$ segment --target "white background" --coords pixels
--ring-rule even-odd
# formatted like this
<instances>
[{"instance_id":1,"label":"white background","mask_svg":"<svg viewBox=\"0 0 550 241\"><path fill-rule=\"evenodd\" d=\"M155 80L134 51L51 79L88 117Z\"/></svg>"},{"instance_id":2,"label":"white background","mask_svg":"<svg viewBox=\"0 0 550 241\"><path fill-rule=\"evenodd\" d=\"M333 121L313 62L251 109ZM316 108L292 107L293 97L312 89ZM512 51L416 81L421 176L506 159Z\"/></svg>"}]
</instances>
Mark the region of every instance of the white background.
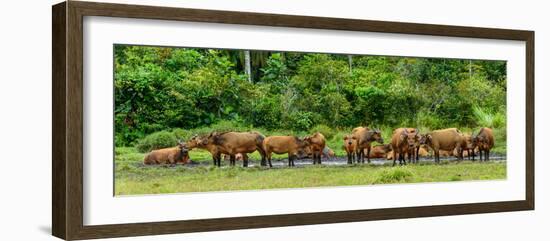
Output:
<instances>
[{"instance_id":1,"label":"white background","mask_svg":"<svg viewBox=\"0 0 550 241\"><path fill-rule=\"evenodd\" d=\"M0 147L3 164L0 168L0 180L2 191L0 203L1 240L56 240L49 235L51 218L51 63L51 5L56 1L32 1L12 1L4 3L1 14L0 63L2 72L0 92ZM550 65L549 49L550 33L547 23L550 19L543 1L523 1L511 3L500 1L462 1L445 4L440 1L378 1L374 2L360 1L293 1L289 0L257 1L178 1L181 6L205 8L310 15L387 20L536 30L536 80L537 120L536 149L540 150L549 144L546 137L550 132L542 125L547 122L548 110L544 105L550 98L547 93L550 70L544 68ZM399 239L416 240L523 240L547 240L550 217L550 190L547 186L550 179L546 172L550 167L542 152L537 152L536 157L536 211L399 220L277 228L158 236L155 240L329 240L344 238L348 240L395 240ZM151 240L151 237L128 238L128 240Z\"/></svg>"},{"instance_id":2,"label":"white background","mask_svg":"<svg viewBox=\"0 0 550 241\"><path fill-rule=\"evenodd\" d=\"M426 36L420 36L288 28L201 23L186 23L170 21L92 17L86 17L84 24L84 225L91 225L145 222L278 214L416 206L519 200L525 199L525 134L525 43L517 41L487 40ZM113 197L113 122L113 98L104 98L112 95L113 59L113 43L173 46L216 47L220 48L241 49L245 48L296 51L389 55L395 55L506 60L508 85L507 102L508 147L507 180L446 183L313 188L203 193L191 193L168 195L141 195L121 197ZM290 201L291 205L280 205ZM356 203L348 200L361 200Z\"/></svg>"}]
</instances>

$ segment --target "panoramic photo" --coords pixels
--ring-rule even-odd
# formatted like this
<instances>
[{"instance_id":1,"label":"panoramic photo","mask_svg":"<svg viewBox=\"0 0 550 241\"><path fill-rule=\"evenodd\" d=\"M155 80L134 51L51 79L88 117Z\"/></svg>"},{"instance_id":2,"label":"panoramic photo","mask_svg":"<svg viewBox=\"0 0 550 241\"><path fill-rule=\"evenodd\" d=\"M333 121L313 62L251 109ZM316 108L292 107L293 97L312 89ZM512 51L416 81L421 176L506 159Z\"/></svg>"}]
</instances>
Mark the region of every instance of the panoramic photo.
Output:
<instances>
[{"instance_id":1,"label":"panoramic photo","mask_svg":"<svg viewBox=\"0 0 550 241\"><path fill-rule=\"evenodd\" d=\"M114 48L114 153L115 195L130 195L299 188L434 182L447 182L506 179L506 61L358 55L341 54L126 45L116 44Z\"/></svg>"}]
</instances>

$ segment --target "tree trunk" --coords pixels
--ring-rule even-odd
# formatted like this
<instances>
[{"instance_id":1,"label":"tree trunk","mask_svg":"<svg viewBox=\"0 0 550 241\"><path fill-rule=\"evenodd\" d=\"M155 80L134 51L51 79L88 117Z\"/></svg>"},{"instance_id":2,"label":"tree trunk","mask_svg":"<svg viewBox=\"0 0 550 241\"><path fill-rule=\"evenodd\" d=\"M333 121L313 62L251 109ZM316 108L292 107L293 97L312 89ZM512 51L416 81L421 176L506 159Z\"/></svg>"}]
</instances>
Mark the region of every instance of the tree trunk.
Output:
<instances>
[{"instance_id":1,"label":"tree trunk","mask_svg":"<svg viewBox=\"0 0 550 241\"><path fill-rule=\"evenodd\" d=\"M245 73L247 74L249 82L251 83L253 82L252 78L251 67L251 63L250 52L249 50L245 50L244 52L245 64Z\"/></svg>"}]
</instances>

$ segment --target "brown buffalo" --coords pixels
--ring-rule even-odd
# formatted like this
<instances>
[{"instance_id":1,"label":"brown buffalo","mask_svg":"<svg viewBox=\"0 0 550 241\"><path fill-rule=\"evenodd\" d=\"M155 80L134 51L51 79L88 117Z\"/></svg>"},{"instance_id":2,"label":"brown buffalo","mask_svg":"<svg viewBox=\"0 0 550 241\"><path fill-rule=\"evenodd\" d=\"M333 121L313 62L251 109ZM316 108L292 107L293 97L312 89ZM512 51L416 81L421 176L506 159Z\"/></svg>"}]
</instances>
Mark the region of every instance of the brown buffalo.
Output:
<instances>
[{"instance_id":1,"label":"brown buffalo","mask_svg":"<svg viewBox=\"0 0 550 241\"><path fill-rule=\"evenodd\" d=\"M343 139L344 141L343 149L345 150L347 154L348 164L352 164L355 160L356 145L357 141L355 139L354 140L352 135L345 135Z\"/></svg>"},{"instance_id":2,"label":"brown buffalo","mask_svg":"<svg viewBox=\"0 0 550 241\"><path fill-rule=\"evenodd\" d=\"M478 148L480 156L480 161L483 160L488 161L489 159L490 150L493 148L494 144L494 137L492 129L486 127L482 127L484 128L481 128L478 134L472 137L472 144L473 146Z\"/></svg>"},{"instance_id":3,"label":"brown buffalo","mask_svg":"<svg viewBox=\"0 0 550 241\"><path fill-rule=\"evenodd\" d=\"M213 132L208 135L200 137L194 137L186 144L191 148L197 147L199 148L206 149L213 155L214 165L221 166L221 154L225 154L230 156L230 165L235 165L235 156L239 153L245 154L257 151L259 152L262 158L262 165L265 165L265 152L262 144L265 137L261 134L257 132ZM248 167L248 158L243 158L243 166Z\"/></svg>"},{"instance_id":4,"label":"brown buffalo","mask_svg":"<svg viewBox=\"0 0 550 241\"><path fill-rule=\"evenodd\" d=\"M419 145L418 151L417 152L417 156L420 157L426 157L431 156L431 154L427 146L425 144L423 145ZM393 151L389 151L386 156L387 161L388 160L392 160L393 158Z\"/></svg>"},{"instance_id":5,"label":"brown buffalo","mask_svg":"<svg viewBox=\"0 0 550 241\"><path fill-rule=\"evenodd\" d=\"M322 155L324 158L331 159L335 157L336 155L332 149L329 148L331 147L325 146L325 149L323 149L323 153ZM303 159L308 158L313 159L313 153L311 150L311 148L307 148L307 155L305 156L299 157L297 158Z\"/></svg>"},{"instance_id":6,"label":"brown buffalo","mask_svg":"<svg viewBox=\"0 0 550 241\"><path fill-rule=\"evenodd\" d=\"M214 135L218 135L217 134L216 132L209 133L211 134L201 136L195 135L186 142L187 147L191 150L192 149L197 148L204 149L210 152L212 156L213 160L214 166L218 165L218 163L221 163L221 154L220 147L214 144Z\"/></svg>"},{"instance_id":7,"label":"brown buffalo","mask_svg":"<svg viewBox=\"0 0 550 241\"><path fill-rule=\"evenodd\" d=\"M392 151L392 147L391 144L384 144L380 145L376 145L371 148L371 151L369 157L372 158L382 158L386 157L387 154ZM366 153L363 154L367 155ZM365 152L367 151L365 150L364 150Z\"/></svg>"},{"instance_id":8,"label":"brown buffalo","mask_svg":"<svg viewBox=\"0 0 550 241\"><path fill-rule=\"evenodd\" d=\"M470 161L470 159L474 160L474 148L472 141L472 136L467 134L461 134L461 140L460 149L462 150L456 150L455 153L458 158L463 159L465 155L467 156Z\"/></svg>"},{"instance_id":9,"label":"brown buffalo","mask_svg":"<svg viewBox=\"0 0 550 241\"><path fill-rule=\"evenodd\" d=\"M239 153L238 152L235 156L235 160L238 161L244 161L246 158L248 161L248 157L247 154ZM225 154L223 156L224 161L228 161L230 160L230 156Z\"/></svg>"},{"instance_id":10,"label":"brown buffalo","mask_svg":"<svg viewBox=\"0 0 550 241\"><path fill-rule=\"evenodd\" d=\"M424 157L430 156L430 152L427 146L425 145L419 145L418 151L417 152L417 156Z\"/></svg>"},{"instance_id":11,"label":"brown buffalo","mask_svg":"<svg viewBox=\"0 0 550 241\"><path fill-rule=\"evenodd\" d=\"M325 146L324 150L323 148L323 152L322 156L329 159L334 158L336 156L334 151L330 148L327 146Z\"/></svg>"},{"instance_id":12,"label":"brown buffalo","mask_svg":"<svg viewBox=\"0 0 550 241\"><path fill-rule=\"evenodd\" d=\"M184 143L179 143L178 146L169 148L154 150L148 153L145 157L143 162L145 165L166 164L175 164L180 163L185 164L189 163L189 159L188 150Z\"/></svg>"},{"instance_id":13,"label":"brown buffalo","mask_svg":"<svg viewBox=\"0 0 550 241\"><path fill-rule=\"evenodd\" d=\"M460 151L461 139L462 141L461 134L457 128L447 128L449 129L438 130L428 133L421 138L421 144L427 144L434 152L435 162L438 163L440 162L440 151L448 151L452 154L455 149Z\"/></svg>"},{"instance_id":14,"label":"brown buffalo","mask_svg":"<svg viewBox=\"0 0 550 241\"><path fill-rule=\"evenodd\" d=\"M357 141L356 151L357 161L359 163L364 163L365 152L362 150L367 149L367 153L366 154L367 158L367 162L370 163L370 157L369 159L371 148L371 143L375 141L383 145L383 139L380 130L376 129L372 130L367 127L357 127L352 130L352 138Z\"/></svg>"},{"instance_id":15,"label":"brown buffalo","mask_svg":"<svg viewBox=\"0 0 550 241\"><path fill-rule=\"evenodd\" d=\"M414 158L415 160L414 154L418 145L420 137L417 129L413 129L414 131L409 132L409 128L398 128L393 131L391 144L393 152L393 165L395 166L397 158L399 160L399 164L402 165L406 164L405 156L407 154L409 162Z\"/></svg>"},{"instance_id":16,"label":"brown buffalo","mask_svg":"<svg viewBox=\"0 0 550 241\"><path fill-rule=\"evenodd\" d=\"M265 151L266 158L268 163L270 167L272 167L271 158L273 153L280 154L287 153L289 162L288 163L289 166L294 166L295 159L308 153L309 143L306 141L294 136L268 136L263 141L263 148Z\"/></svg>"},{"instance_id":17,"label":"brown buffalo","mask_svg":"<svg viewBox=\"0 0 550 241\"><path fill-rule=\"evenodd\" d=\"M317 132L313 134L313 135L305 137L304 140L305 141L309 144L309 147L312 153L313 164L321 164L321 159L323 154L323 150L325 149L326 144L326 140L324 136L324 135L319 132Z\"/></svg>"}]
</instances>

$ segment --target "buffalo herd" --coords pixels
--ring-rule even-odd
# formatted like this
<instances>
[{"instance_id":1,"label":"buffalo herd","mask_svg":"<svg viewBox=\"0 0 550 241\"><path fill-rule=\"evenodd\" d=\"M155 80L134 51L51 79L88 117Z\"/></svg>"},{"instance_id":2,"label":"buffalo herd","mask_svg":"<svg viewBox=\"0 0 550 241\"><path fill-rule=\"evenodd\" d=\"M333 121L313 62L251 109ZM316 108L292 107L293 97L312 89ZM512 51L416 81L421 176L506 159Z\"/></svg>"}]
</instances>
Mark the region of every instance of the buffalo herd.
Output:
<instances>
[{"instance_id":1,"label":"buffalo herd","mask_svg":"<svg viewBox=\"0 0 550 241\"><path fill-rule=\"evenodd\" d=\"M479 130L477 134L472 133L471 135L460 132L457 128L451 128L422 133L416 128L398 128L393 131L390 143L385 145L381 130L365 127L357 127L343 137L343 148L347 155L347 164L370 162L370 158L386 158L393 161L394 166L397 160L401 166L410 163L418 163L420 156L425 157L431 154L429 149L433 150L433 156L436 163L440 163L440 157L453 156L462 161L466 155L468 159L474 160L477 152L481 160L489 161L489 152L494 145L494 138L492 129L484 127ZM221 159L229 160L230 165L234 166L237 161L242 161L244 167L248 167L248 154L258 151L261 157L261 166L267 166L272 167L272 154L288 154L288 166L294 166L297 158L311 158L314 165L322 163L322 158L333 157L334 153L327 145L325 136L319 132L301 138L296 136L265 136L256 131L244 132L227 131L229 132L212 132L206 135L195 135L185 142L179 141L176 147L166 148L152 151L145 156L144 161L145 165L189 163L189 151L196 148L206 150L211 153L214 166L221 166ZM373 146L373 142L380 143Z\"/></svg>"}]
</instances>

